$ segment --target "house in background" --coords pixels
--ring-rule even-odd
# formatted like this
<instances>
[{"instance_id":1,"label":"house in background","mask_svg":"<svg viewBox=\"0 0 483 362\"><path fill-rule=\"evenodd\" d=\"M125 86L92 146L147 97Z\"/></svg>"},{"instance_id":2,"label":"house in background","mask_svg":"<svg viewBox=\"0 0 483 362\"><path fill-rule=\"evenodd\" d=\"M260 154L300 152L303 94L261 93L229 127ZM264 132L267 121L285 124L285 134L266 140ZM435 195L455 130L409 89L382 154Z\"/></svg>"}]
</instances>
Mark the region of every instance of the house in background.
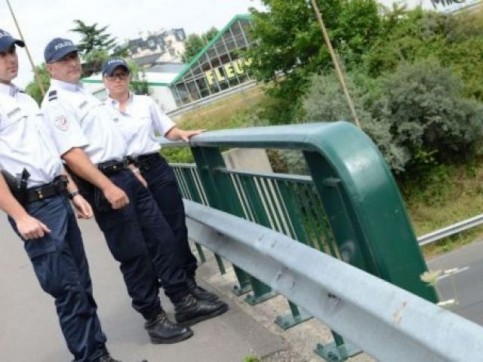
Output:
<instances>
[{"instance_id":1,"label":"house in background","mask_svg":"<svg viewBox=\"0 0 483 362\"><path fill-rule=\"evenodd\" d=\"M182 46L175 47L175 39L185 39L183 29L174 29L169 32L161 33L169 35L151 35L146 38L135 39L128 42L132 60L142 69L149 86L150 94L165 112L170 112L187 105L207 99L212 99L225 93L234 92L239 87L252 80L248 68L251 59L244 58L243 52L254 43L250 40L249 33L251 25L249 15L236 15L187 65L176 61L178 55L181 60L181 55L177 52ZM106 97L101 75L97 74L82 80L86 87L101 99ZM175 55L170 58L171 54Z\"/></svg>"}]
</instances>

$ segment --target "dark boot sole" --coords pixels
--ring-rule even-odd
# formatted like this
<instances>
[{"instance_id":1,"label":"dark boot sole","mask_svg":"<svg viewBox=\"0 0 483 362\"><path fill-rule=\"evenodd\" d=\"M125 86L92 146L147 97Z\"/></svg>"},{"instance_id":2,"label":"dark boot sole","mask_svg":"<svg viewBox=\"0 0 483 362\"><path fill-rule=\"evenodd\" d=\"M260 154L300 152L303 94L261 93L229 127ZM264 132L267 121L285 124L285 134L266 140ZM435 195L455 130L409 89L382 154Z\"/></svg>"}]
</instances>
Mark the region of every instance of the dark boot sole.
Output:
<instances>
[{"instance_id":1,"label":"dark boot sole","mask_svg":"<svg viewBox=\"0 0 483 362\"><path fill-rule=\"evenodd\" d=\"M172 338L168 338L150 337L151 342L154 344L171 344L183 341L193 336L193 332L190 330L186 333Z\"/></svg>"},{"instance_id":2,"label":"dark boot sole","mask_svg":"<svg viewBox=\"0 0 483 362\"><path fill-rule=\"evenodd\" d=\"M228 304L223 304L217 309L211 313L209 314L199 316L195 318L184 321L178 322L177 320L177 325L184 327L188 327L200 322L220 315L225 313L229 309Z\"/></svg>"}]
</instances>

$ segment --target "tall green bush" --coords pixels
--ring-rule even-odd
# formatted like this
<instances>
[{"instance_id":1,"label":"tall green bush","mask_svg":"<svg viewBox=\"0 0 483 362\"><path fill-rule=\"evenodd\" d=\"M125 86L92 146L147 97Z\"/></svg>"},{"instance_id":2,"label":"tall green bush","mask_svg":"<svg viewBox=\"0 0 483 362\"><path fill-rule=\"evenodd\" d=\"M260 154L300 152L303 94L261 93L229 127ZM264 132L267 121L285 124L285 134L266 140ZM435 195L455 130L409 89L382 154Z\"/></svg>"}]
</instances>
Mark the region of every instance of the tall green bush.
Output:
<instances>
[{"instance_id":1,"label":"tall green bush","mask_svg":"<svg viewBox=\"0 0 483 362\"><path fill-rule=\"evenodd\" d=\"M375 77L394 71L402 63L407 62L412 63L423 59L432 58L438 59L442 65L451 69L464 80L463 93L468 97L473 97L483 101L483 72L481 72L481 66L483 59L483 16L471 13L444 14L423 10L419 8L409 11L396 7L383 13L381 26L384 30L369 52L365 53L363 64L368 74Z\"/></svg>"},{"instance_id":2,"label":"tall green bush","mask_svg":"<svg viewBox=\"0 0 483 362\"><path fill-rule=\"evenodd\" d=\"M440 66L437 61L426 60L415 64L400 65L391 75L375 79L359 74L349 74L347 83L352 91L352 95L363 129L376 143L391 167L397 174L408 170L422 173L436 165L472 157L478 150L478 143L483 139L483 103L464 98L462 82L450 69ZM307 121L324 121L351 120L350 112L337 80L333 75L322 75L313 77L303 105Z\"/></svg>"},{"instance_id":3,"label":"tall green bush","mask_svg":"<svg viewBox=\"0 0 483 362\"><path fill-rule=\"evenodd\" d=\"M435 60L425 60L414 64L403 64L383 81L382 87L383 91L380 101L375 103L372 111L373 117L380 121L389 123L391 135L395 143L401 145L410 151L411 157L407 165L419 167L423 164L434 163L443 163L471 157L476 153L475 145L483 136L483 103L463 97L463 82L450 69L442 67Z\"/></svg>"}]
</instances>

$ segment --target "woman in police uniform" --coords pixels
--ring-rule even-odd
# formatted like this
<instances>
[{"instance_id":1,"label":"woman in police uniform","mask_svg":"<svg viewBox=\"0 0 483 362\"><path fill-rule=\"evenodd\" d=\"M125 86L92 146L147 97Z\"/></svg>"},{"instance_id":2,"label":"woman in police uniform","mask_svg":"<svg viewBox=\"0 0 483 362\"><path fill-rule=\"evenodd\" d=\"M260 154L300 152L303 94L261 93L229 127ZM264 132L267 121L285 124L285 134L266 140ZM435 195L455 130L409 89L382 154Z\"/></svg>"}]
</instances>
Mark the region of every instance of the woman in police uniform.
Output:
<instances>
[{"instance_id":1,"label":"woman in police uniform","mask_svg":"<svg viewBox=\"0 0 483 362\"><path fill-rule=\"evenodd\" d=\"M199 298L214 301L218 299L216 295L198 286L195 277L197 266L197 261L189 246L185 221L185 212L179 189L172 169L160 154L160 145L155 139L156 132L171 140L180 140L189 141L189 138L202 132L202 130L182 130L167 116L161 110L151 97L143 95L134 95L129 91L130 75L128 64L122 58L111 58L104 62L102 69L104 84L109 94L109 98L105 103L107 108L113 113L113 119L128 143L128 154L138 167L136 172L140 172L147 184L169 226L172 235L176 241L177 251L176 255L187 274L190 291Z\"/></svg>"}]
</instances>

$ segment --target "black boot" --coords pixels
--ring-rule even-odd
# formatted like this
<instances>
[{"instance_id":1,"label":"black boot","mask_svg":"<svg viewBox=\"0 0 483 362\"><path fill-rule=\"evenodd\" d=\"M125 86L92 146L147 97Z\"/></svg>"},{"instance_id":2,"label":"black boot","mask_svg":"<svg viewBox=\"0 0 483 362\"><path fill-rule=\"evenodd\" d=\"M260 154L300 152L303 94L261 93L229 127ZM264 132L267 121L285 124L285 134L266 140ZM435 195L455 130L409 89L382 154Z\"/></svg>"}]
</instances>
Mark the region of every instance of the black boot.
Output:
<instances>
[{"instance_id":1,"label":"black boot","mask_svg":"<svg viewBox=\"0 0 483 362\"><path fill-rule=\"evenodd\" d=\"M218 296L204 289L197 285L195 279L188 278L187 281L188 288L191 294L195 296L198 300L204 300L213 302L219 300Z\"/></svg>"},{"instance_id":2,"label":"black boot","mask_svg":"<svg viewBox=\"0 0 483 362\"><path fill-rule=\"evenodd\" d=\"M155 317L145 323L145 328L148 332L152 343L157 344L166 344L179 342L191 337L193 333L190 329L178 325L172 322L167 318L166 314L163 310Z\"/></svg>"},{"instance_id":3,"label":"black boot","mask_svg":"<svg viewBox=\"0 0 483 362\"><path fill-rule=\"evenodd\" d=\"M184 326L189 326L199 322L225 313L228 309L228 305L225 303L219 300L213 302L211 301L202 300L198 299L191 294L188 294L178 302L174 303L175 309L175 317L178 324Z\"/></svg>"},{"instance_id":4,"label":"black boot","mask_svg":"<svg viewBox=\"0 0 483 362\"><path fill-rule=\"evenodd\" d=\"M122 362L120 361L115 359L110 356L109 354L104 354L106 355L101 356L98 362ZM143 360L140 362L148 362L147 360Z\"/></svg>"}]
</instances>

